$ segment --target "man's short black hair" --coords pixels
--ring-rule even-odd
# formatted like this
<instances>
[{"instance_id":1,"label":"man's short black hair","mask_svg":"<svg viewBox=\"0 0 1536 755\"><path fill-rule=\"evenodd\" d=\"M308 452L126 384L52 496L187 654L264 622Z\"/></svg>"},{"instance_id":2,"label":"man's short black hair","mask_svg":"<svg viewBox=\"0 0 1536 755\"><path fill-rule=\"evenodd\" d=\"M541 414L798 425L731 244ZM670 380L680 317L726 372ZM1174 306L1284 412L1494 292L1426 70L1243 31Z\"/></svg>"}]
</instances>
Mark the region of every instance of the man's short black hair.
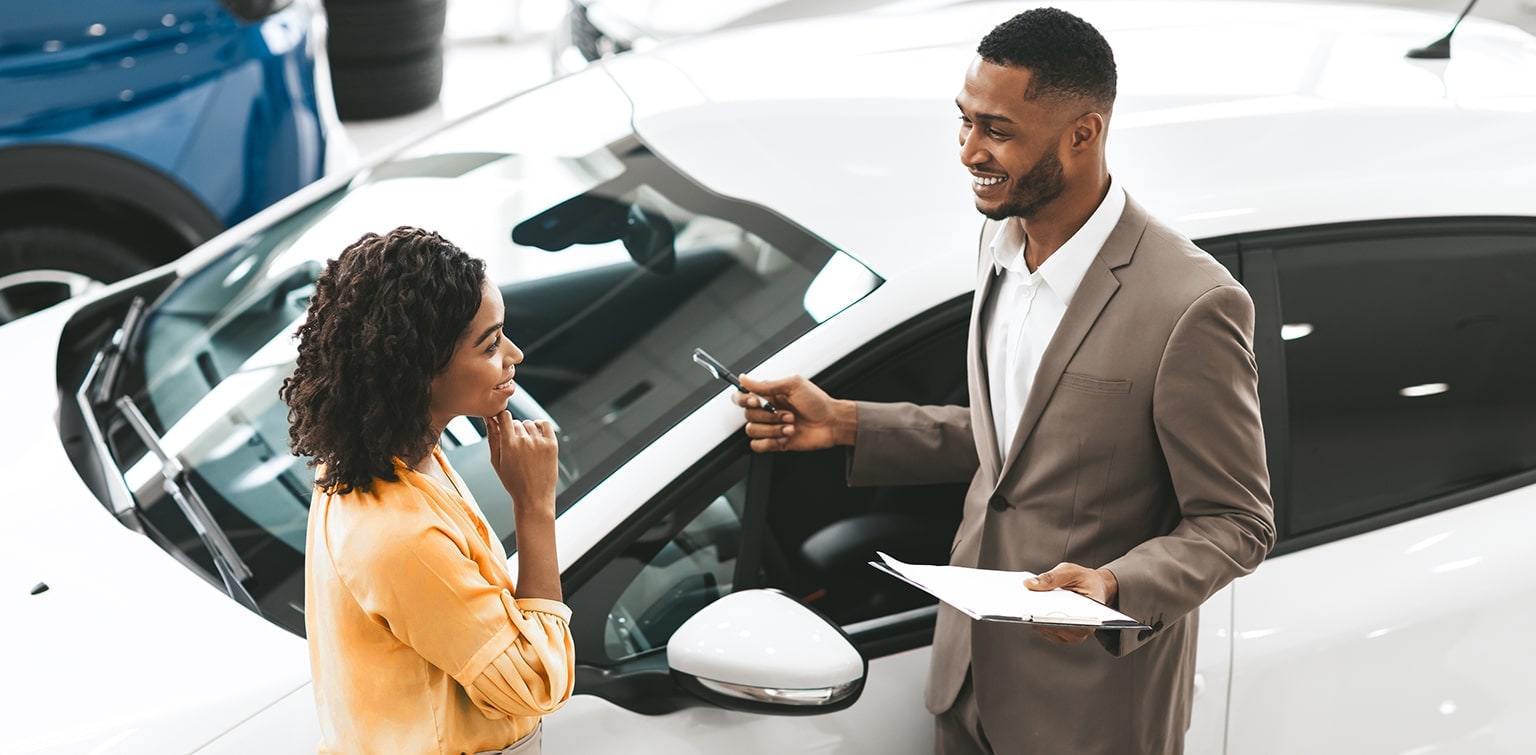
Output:
<instances>
[{"instance_id":1,"label":"man's short black hair","mask_svg":"<svg viewBox=\"0 0 1536 755\"><path fill-rule=\"evenodd\" d=\"M998 25L981 40L977 52L984 61L997 65L1029 69L1032 74L1030 91L1024 93L1025 98L1048 97L1084 98L1107 110L1111 109L1116 96L1117 76L1112 50L1102 35L1083 19L1060 9L1047 7L1025 11Z\"/></svg>"}]
</instances>

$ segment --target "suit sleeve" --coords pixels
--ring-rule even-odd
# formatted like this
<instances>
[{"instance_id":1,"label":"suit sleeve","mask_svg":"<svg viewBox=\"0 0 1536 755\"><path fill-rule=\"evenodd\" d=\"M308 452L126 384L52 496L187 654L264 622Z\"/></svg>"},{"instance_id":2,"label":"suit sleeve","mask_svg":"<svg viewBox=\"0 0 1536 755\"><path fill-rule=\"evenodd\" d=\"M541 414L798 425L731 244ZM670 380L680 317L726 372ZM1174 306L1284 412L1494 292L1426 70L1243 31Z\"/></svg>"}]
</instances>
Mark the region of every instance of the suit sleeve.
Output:
<instances>
[{"instance_id":1,"label":"suit sleeve","mask_svg":"<svg viewBox=\"0 0 1536 755\"><path fill-rule=\"evenodd\" d=\"M1171 533L1145 542L1106 566L1117 576L1119 610L1153 625L1153 630L1119 632L1118 647L1112 639L1104 644L1119 656L1132 651L1235 579L1255 569L1275 543L1275 528L1257 390L1257 370L1252 348L1254 307L1245 290L1227 284L1206 292L1189 307L1173 330L1160 364L1153 391L1153 420L1182 519Z\"/></svg>"},{"instance_id":2,"label":"suit sleeve","mask_svg":"<svg viewBox=\"0 0 1536 755\"><path fill-rule=\"evenodd\" d=\"M854 445L848 453L847 482L854 486L883 485L912 485L970 481L976 472L979 462L972 429L970 408L960 406L920 406L908 403L883 403L857 402L858 425Z\"/></svg>"}]
</instances>

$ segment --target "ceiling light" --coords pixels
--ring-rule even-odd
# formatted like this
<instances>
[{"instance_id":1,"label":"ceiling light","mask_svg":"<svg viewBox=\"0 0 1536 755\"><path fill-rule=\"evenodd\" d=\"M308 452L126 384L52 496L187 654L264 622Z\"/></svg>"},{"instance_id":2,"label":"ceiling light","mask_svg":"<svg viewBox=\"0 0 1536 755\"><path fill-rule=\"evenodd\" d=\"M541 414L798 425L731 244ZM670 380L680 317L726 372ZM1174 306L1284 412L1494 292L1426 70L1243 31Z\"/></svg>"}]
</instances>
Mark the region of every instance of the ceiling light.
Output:
<instances>
[{"instance_id":1,"label":"ceiling light","mask_svg":"<svg viewBox=\"0 0 1536 755\"><path fill-rule=\"evenodd\" d=\"M1401 388L1399 394L1405 397L1417 397L1428 396L1443 393L1449 390L1448 384L1442 383L1427 383Z\"/></svg>"},{"instance_id":2,"label":"ceiling light","mask_svg":"<svg viewBox=\"0 0 1536 755\"><path fill-rule=\"evenodd\" d=\"M1281 326L1281 339L1288 341L1296 340L1311 334L1315 327L1309 323L1286 323Z\"/></svg>"}]
</instances>

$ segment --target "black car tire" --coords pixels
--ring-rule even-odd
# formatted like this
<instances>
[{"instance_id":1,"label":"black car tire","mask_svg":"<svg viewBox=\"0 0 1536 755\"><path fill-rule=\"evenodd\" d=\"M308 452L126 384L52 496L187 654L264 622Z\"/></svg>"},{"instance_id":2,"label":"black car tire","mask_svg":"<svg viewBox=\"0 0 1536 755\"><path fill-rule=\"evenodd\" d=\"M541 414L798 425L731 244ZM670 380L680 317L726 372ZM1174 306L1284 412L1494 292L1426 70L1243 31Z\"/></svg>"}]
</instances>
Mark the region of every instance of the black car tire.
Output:
<instances>
[{"instance_id":1,"label":"black car tire","mask_svg":"<svg viewBox=\"0 0 1536 755\"><path fill-rule=\"evenodd\" d=\"M416 112L434 103L440 94L443 77L443 49L440 41L421 54L407 58L366 62L333 61L330 68L338 117L343 121L385 118Z\"/></svg>"},{"instance_id":2,"label":"black car tire","mask_svg":"<svg viewBox=\"0 0 1536 755\"><path fill-rule=\"evenodd\" d=\"M447 0L326 0L325 6L328 28L327 51L331 63L374 61L405 58L419 55L441 41L444 30L447 10Z\"/></svg>"},{"instance_id":3,"label":"black car tire","mask_svg":"<svg viewBox=\"0 0 1536 755\"><path fill-rule=\"evenodd\" d=\"M23 226L0 229L0 279L26 271L56 271L80 275L100 283L113 282L145 270L151 265L123 242L86 229L58 226ZM65 284L29 283L0 288L0 324L62 301L69 295Z\"/></svg>"}]
</instances>

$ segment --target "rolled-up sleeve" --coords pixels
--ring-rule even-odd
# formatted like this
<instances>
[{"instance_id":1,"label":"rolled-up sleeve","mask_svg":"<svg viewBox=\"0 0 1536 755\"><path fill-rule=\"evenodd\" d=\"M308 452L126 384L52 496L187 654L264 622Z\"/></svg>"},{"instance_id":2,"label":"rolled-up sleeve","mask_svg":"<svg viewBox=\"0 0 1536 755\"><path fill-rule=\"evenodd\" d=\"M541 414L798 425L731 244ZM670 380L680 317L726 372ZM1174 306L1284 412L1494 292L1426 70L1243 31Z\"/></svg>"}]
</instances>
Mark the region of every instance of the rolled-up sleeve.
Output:
<instances>
[{"instance_id":1,"label":"rolled-up sleeve","mask_svg":"<svg viewBox=\"0 0 1536 755\"><path fill-rule=\"evenodd\" d=\"M503 599L513 624L486 645L464 672L454 677L466 690L474 703L489 715L504 714L524 716L541 716L559 709L572 694L574 679L574 647L568 627L570 609L563 603L545 599L513 599L504 593ZM483 656L488 660L482 664L478 659Z\"/></svg>"},{"instance_id":2,"label":"rolled-up sleeve","mask_svg":"<svg viewBox=\"0 0 1536 755\"><path fill-rule=\"evenodd\" d=\"M570 609L561 602L543 599L516 599L511 592L487 578L480 564L469 555L468 546L443 529L434 527L378 544L354 567L353 578L345 579L361 607L400 640L463 686L476 706L489 717L540 716L560 708L573 691L574 648L569 629Z\"/></svg>"}]
</instances>

